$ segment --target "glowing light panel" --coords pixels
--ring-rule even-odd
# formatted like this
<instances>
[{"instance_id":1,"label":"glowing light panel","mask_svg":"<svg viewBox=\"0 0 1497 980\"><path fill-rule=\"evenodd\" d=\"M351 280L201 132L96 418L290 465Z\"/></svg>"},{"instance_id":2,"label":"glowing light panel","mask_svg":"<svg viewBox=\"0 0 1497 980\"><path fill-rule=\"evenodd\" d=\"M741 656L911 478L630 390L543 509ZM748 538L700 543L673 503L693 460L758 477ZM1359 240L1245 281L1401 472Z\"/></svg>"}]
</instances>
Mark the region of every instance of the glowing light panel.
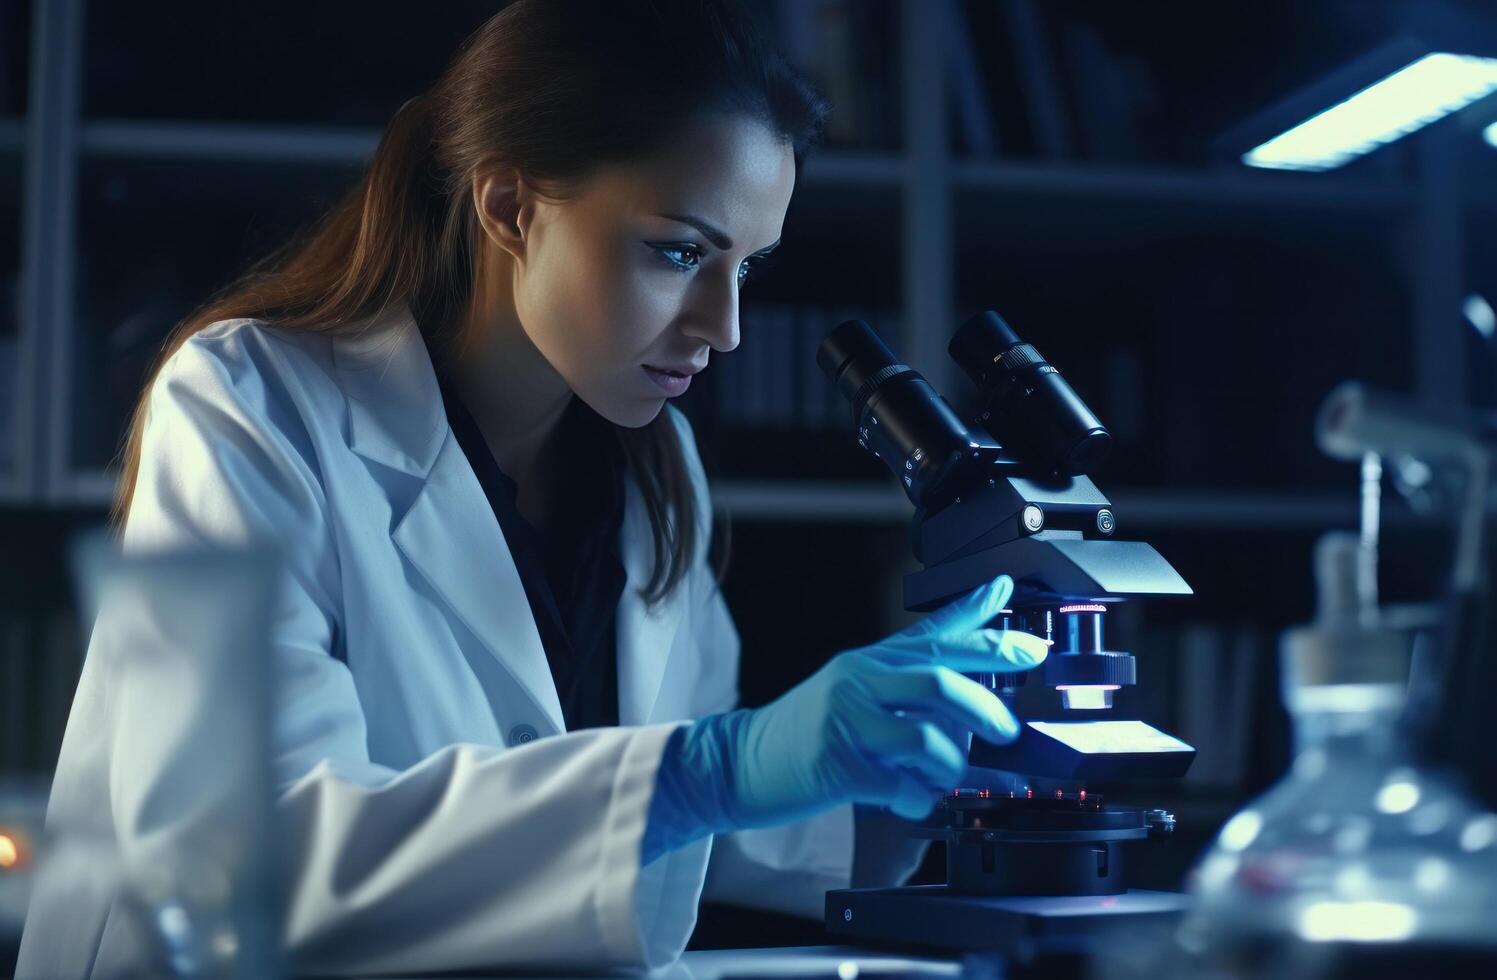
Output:
<instances>
[{"instance_id":1,"label":"glowing light panel","mask_svg":"<svg viewBox=\"0 0 1497 980\"><path fill-rule=\"evenodd\" d=\"M1241 159L1248 165L1265 168L1313 171L1331 170L1429 124L1497 89L1497 59L1431 52L1246 153Z\"/></svg>"}]
</instances>

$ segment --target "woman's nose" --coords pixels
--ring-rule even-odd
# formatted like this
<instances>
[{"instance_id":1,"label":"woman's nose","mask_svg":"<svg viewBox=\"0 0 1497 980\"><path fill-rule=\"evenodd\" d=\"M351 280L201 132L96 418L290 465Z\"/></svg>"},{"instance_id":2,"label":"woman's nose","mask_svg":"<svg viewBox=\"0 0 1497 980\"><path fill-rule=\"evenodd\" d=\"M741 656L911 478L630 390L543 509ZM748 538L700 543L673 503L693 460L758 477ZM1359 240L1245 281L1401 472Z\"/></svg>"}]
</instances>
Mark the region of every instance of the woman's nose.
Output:
<instances>
[{"instance_id":1,"label":"woman's nose","mask_svg":"<svg viewBox=\"0 0 1497 980\"><path fill-rule=\"evenodd\" d=\"M739 317L739 297L736 289L713 289L711 297L704 297L703 305L694 321L694 329L688 331L710 345L717 352L724 353L734 350L740 342Z\"/></svg>"},{"instance_id":2,"label":"woman's nose","mask_svg":"<svg viewBox=\"0 0 1497 980\"><path fill-rule=\"evenodd\" d=\"M740 338L738 310L735 304L732 311L725 317L721 321L713 336L707 340L718 353L725 353L734 350L739 344Z\"/></svg>"}]
</instances>

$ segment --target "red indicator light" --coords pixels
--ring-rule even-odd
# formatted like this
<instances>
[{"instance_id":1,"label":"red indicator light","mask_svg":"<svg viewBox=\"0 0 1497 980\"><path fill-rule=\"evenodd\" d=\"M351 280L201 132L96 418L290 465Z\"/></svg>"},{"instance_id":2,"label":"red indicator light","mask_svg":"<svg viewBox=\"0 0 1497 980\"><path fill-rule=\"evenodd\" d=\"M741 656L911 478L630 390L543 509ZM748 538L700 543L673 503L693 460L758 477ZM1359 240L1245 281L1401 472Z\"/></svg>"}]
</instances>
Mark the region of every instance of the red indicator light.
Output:
<instances>
[{"instance_id":1,"label":"red indicator light","mask_svg":"<svg viewBox=\"0 0 1497 980\"><path fill-rule=\"evenodd\" d=\"M1032 787L1026 787L1026 799L1033 799L1033 795L1034 795Z\"/></svg>"},{"instance_id":2,"label":"red indicator light","mask_svg":"<svg viewBox=\"0 0 1497 980\"><path fill-rule=\"evenodd\" d=\"M991 793L990 789L985 788L980 790L978 794L979 798L987 799L991 797Z\"/></svg>"},{"instance_id":3,"label":"red indicator light","mask_svg":"<svg viewBox=\"0 0 1497 980\"><path fill-rule=\"evenodd\" d=\"M1086 791L1084 789L1080 790L1077 798L1083 802L1086 800Z\"/></svg>"}]
</instances>

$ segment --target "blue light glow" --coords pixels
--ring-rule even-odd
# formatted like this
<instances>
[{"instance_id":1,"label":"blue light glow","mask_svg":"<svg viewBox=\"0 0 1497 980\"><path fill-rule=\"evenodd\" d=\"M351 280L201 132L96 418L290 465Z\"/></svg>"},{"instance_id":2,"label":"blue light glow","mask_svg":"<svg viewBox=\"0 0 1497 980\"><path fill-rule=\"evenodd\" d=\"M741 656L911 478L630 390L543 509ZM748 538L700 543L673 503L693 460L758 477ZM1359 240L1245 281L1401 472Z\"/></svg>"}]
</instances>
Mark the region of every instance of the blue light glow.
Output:
<instances>
[{"instance_id":1,"label":"blue light glow","mask_svg":"<svg viewBox=\"0 0 1497 980\"><path fill-rule=\"evenodd\" d=\"M1487 340L1493 340L1497 335L1497 313L1483 296L1475 293L1467 296L1463 304L1463 312L1468 322Z\"/></svg>"},{"instance_id":2,"label":"blue light glow","mask_svg":"<svg viewBox=\"0 0 1497 980\"><path fill-rule=\"evenodd\" d=\"M1428 54L1244 154L1243 162L1251 166L1279 169L1318 171L1333 169L1435 121L1497 89L1497 59L1442 53Z\"/></svg>"}]
</instances>

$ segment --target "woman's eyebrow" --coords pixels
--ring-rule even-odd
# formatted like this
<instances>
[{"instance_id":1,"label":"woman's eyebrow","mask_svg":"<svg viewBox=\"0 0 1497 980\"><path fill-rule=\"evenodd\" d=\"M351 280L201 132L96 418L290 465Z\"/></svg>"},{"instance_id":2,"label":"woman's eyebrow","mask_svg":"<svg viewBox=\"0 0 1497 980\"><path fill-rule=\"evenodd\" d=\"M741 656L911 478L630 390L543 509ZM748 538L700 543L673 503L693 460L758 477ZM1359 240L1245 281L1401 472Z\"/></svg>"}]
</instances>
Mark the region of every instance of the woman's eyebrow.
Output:
<instances>
[{"instance_id":1,"label":"woman's eyebrow","mask_svg":"<svg viewBox=\"0 0 1497 980\"><path fill-rule=\"evenodd\" d=\"M657 213L657 216L689 225L695 228L705 236L717 248L725 251L731 249L733 245L732 239L723 232L707 222L695 216L666 213ZM774 243L752 254L756 255L766 254L779 246L781 240L777 239Z\"/></svg>"}]
</instances>

